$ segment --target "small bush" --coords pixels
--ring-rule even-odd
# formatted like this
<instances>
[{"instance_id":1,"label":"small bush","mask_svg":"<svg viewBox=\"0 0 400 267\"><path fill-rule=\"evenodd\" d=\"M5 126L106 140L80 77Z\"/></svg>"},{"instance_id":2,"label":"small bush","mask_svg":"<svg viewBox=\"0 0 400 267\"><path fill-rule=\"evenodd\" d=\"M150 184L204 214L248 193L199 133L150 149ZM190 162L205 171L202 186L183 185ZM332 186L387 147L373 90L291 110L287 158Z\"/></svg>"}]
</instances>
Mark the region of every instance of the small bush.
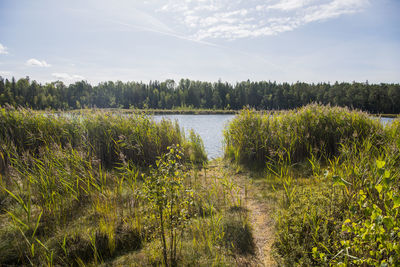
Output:
<instances>
[{"instance_id":1,"label":"small bush","mask_svg":"<svg viewBox=\"0 0 400 267\"><path fill-rule=\"evenodd\" d=\"M400 262L399 214L400 200L399 175L400 171L398 163L399 151L393 144L394 140L390 141L384 146L374 144L371 140L367 139L360 143L348 144L342 147L340 155L330 161L323 174L309 185L298 187L292 203L286 210L282 210L277 225L277 235L275 246L285 265L321 266L325 265L346 266L351 265L364 266L397 266Z\"/></svg>"}]
</instances>

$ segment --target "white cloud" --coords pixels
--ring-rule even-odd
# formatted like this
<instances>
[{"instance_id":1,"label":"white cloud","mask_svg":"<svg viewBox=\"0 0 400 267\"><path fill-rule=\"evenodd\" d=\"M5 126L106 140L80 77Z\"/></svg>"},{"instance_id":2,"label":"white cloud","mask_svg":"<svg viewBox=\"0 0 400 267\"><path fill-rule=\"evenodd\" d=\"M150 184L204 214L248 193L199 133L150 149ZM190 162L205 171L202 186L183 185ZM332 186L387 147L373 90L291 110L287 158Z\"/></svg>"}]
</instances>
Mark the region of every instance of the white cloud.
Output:
<instances>
[{"instance_id":1,"label":"white cloud","mask_svg":"<svg viewBox=\"0 0 400 267\"><path fill-rule=\"evenodd\" d=\"M3 46L0 42L0 54L8 54L7 47Z\"/></svg>"},{"instance_id":2,"label":"white cloud","mask_svg":"<svg viewBox=\"0 0 400 267\"><path fill-rule=\"evenodd\" d=\"M28 60L27 59L26 64L27 66L31 66L46 67L50 67L51 65L47 63L47 62L43 60L41 61L37 59L33 58L32 58Z\"/></svg>"},{"instance_id":3,"label":"white cloud","mask_svg":"<svg viewBox=\"0 0 400 267\"><path fill-rule=\"evenodd\" d=\"M80 75L74 75L76 74L71 75L67 73L52 73L52 76L56 78L57 79L67 81L72 81L85 80L85 77L84 77Z\"/></svg>"},{"instance_id":4,"label":"white cloud","mask_svg":"<svg viewBox=\"0 0 400 267\"><path fill-rule=\"evenodd\" d=\"M335 18L339 16L363 11L369 5L369 0L271 0L267 1L263 0L251 0L247 1L235 0L208 0L194 1L170 0L161 9L157 9L158 12L165 13L167 17L173 19L178 28L184 30L189 37L198 40L217 38L232 39L275 35L284 32L290 31L309 23Z\"/></svg>"},{"instance_id":5,"label":"white cloud","mask_svg":"<svg viewBox=\"0 0 400 267\"><path fill-rule=\"evenodd\" d=\"M363 5L364 0L335 0L325 4L317 7L313 6L306 9L306 13L303 19L305 23L307 23L315 21L324 20L337 17L344 14L349 14L359 12Z\"/></svg>"},{"instance_id":6,"label":"white cloud","mask_svg":"<svg viewBox=\"0 0 400 267\"><path fill-rule=\"evenodd\" d=\"M272 5L266 6L267 9L274 9L286 11L292 10L304 7L304 6L310 2L312 2L309 0L282 0L284 1L279 1L279 2Z\"/></svg>"},{"instance_id":7,"label":"white cloud","mask_svg":"<svg viewBox=\"0 0 400 267\"><path fill-rule=\"evenodd\" d=\"M11 76L12 73L9 71L4 71L0 70L0 76Z\"/></svg>"}]
</instances>

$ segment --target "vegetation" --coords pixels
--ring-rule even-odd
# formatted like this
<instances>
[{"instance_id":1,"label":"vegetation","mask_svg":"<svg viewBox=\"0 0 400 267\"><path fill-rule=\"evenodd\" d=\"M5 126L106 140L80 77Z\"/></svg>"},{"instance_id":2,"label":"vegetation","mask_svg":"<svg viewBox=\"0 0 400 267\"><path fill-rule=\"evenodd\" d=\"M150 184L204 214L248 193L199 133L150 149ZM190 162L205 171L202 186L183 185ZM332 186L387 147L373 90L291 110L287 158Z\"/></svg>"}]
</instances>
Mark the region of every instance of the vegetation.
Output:
<instances>
[{"instance_id":1,"label":"vegetation","mask_svg":"<svg viewBox=\"0 0 400 267\"><path fill-rule=\"evenodd\" d=\"M373 113L400 114L400 84L345 83L328 83L310 84L298 82L293 84L285 83L279 84L275 82L265 81L255 82L245 81L234 84L224 83L220 81L213 83L183 79L178 82L167 80L163 82L154 81L147 84L140 82L104 82L97 85L92 85L84 81L80 81L67 86L60 81L44 84L40 84L27 78L22 78L17 81L13 78L9 80L0 77L0 105L6 104L17 107L25 107L39 110L48 109L68 110L86 108L111 108L170 109L179 112L183 109L188 109L194 113L193 109L214 110L239 110L246 106L260 110L280 110L297 108L315 102L340 106L352 107Z\"/></svg>"},{"instance_id":2,"label":"vegetation","mask_svg":"<svg viewBox=\"0 0 400 267\"><path fill-rule=\"evenodd\" d=\"M239 249L237 244L250 247L252 236L245 212L233 217L229 210L233 207L240 207L241 201L234 184L228 176L218 173L200 173L198 168L191 167L205 165L204 148L199 137L193 133L186 139L178 125L166 120L156 124L151 118L138 114L129 116L95 111L73 116L65 114L46 113L23 109L1 108L0 137L1 142L0 159L0 265L70 265L74 266L93 265L141 265L233 265L236 260L232 251L240 250L239 254L252 253L246 247ZM224 221L229 214L237 223L226 228ZM238 243L233 233L240 233L242 228L246 230Z\"/></svg>"},{"instance_id":3,"label":"vegetation","mask_svg":"<svg viewBox=\"0 0 400 267\"><path fill-rule=\"evenodd\" d=\"M303 161L313 155L319 158L324 156L329 157L338 155L340 147L344 144L362 140L369 136L375 136L377 144L383 143L385 136L382 125L378 120L370 119L368 114L360 112L351 112L347 109L313 104L296 110L286 111L273 114L269 112L262 115L251 110L244 110L231 122L225 133L226 147L226 153L228 157L233 158L240 163L255 163L259 165L264 165L267 159L271 161L276 161L281 158L295 162Z\"/></svg>"},{"instance_id":4,"label":"vegetation","mask_svg":"<svg viewBox=\"0 0 400 267\"><path fill-rule=\"evenodd\" d=\"M400 154L399 122L397 121L385 127L374 119L363 113L342 108L316 105L310 105L297 110L283 112L274 116L256 113L250 110L244 110L230 125L225 132L226 144L226 157L243 166L251 167L254 160L265 170L264 178L274 189L273 197L278 197L275 240L276 260L286 266L300 265L305 266L346 266L350 265L373 266L398 266L400 262L400 243L399 210L400 206L399 179L400 167L398 163ZM271 191L264 194L271 197Z\"/></svg>"},{"instance_id":5,"label":"vegetation","mask_svg":"<svg viewBox=\"0 0 400 267\"><path fill-rule=\"evenodd\" d=\"M238 112L233 110L206 109L200 108L178 107L180 108L168 109L116 109L116 111L126 113L132 113L143 112L147 114L158 115L174 115L178 114L183 115L200 115L223 114L221 115L228 114L235 114ZM396 117L398 115L392 114L388 114L388 116L392 116ZM74 110L71 112L80 112L80 110Z\"/></svg>"},{"instance_id":6,"label":"vegetation","mask_svg":"<svg viewBox=\"0 0 400 267\"><path fill-rule=\"evenodd\" d=\"M271 113L244 109L230 122L225 131L225 154L227 169L220 160L208 164L202 141L192 130L187 137L177 124L166 120L156 123L148 116L138 113L90 110L69 113L43 112L8 107L0 109L0 265L90 265L119 266L123 265L206 266L255 265L266 261L259 259L261 251L271 251L259 242L270 239L265 215L253 215L252 211L275 213L274 222L275 235L273 245L276 264L287 266L398 266L400 262L400 182L400 121L396 120L385 126L369 114L345 108L311 104L298 109Z\"/></svg>"},{"instance_id":7,"label":"vegetation","mask_svg":"<svg viewBox=\"0 0 400 267\"><path fill-rule=\"evenodd\" d=\"M69 145L73 148L80 148L101 160L102 165L109 167L121 162L121 156L126 160L131 160L136 164L141 166L155 163L157 157L166 151L167 146L174 144L186 144L182 133L178 125L166 120L157 124L148 117L140 114L134 114L129 117L116 113L105 113L98 111L89 112L79 115L57 114L38 112L23 109L17 110L10 108L2 108L0 116L0 136L6 146L15 145L18 152L27 151L35 153L41 148L54 143L64 147Z\"/></svg>"}]
</instances>

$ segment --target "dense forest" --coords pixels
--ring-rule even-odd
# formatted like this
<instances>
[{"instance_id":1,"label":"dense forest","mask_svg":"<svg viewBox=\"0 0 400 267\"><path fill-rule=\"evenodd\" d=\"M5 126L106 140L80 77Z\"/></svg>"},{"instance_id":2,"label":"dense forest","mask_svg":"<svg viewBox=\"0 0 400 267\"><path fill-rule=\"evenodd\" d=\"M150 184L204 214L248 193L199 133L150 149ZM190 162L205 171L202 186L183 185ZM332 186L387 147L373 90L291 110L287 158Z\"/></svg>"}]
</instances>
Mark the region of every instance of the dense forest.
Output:
<instances>
[{"instance_id":1,"label":"dense forest","mask_svg":"<svg viewBox=\"0 0 400 267\"><path fill-rule=\"evenodd\" d=\"M215 83L182 79L178 82L167 80L163 82L152 81L148 83L138 82L103 82L94 86L85 81L80 81L67 85L60 81L43 84L31 80L27 77L17 80L13 77L11 80L0 77L0 105L7 105L29 107L35 109L60 109L64 110L84 108L138 108L171 109L182 107L191 108L216 109L230 109L237 110L247 106L259 109L289 109L303 106L312 102L351 107L374 113L400 113L400 84L375 84L352 82L354 83L323 83L311 84L299 82L291 84L267 81L253 82L249 80L234 84L219 81Z\"/></svg>"}]
</instances>

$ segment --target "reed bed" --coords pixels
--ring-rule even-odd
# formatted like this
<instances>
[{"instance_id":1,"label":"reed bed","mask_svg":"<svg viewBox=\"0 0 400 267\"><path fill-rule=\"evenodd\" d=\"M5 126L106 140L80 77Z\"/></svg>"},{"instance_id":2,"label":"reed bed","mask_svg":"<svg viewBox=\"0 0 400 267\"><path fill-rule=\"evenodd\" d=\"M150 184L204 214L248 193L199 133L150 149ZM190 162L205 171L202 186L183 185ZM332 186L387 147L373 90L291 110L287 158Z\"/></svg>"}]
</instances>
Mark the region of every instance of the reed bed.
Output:
<instances>
[{"instance_id":1,"label":"reed bed","mask_svg":"<svg viewBox=\"0 0 400 267\"><path fill-rule=\"evenodd\" d=\"M239 163L247 164L254 164L263 167L267 161L276 161L282 157L289 158L293 162L299 162L308 158L312 155L319 157L330 157L338 154L340 148L343 144L363 139L370 136L375 136L377 144L385 143L385 136L382 125L378 121L371 118L366 112L352 111L346 108L334 107L312 104L295 110L261 114L251 110L243 110L228 126L224 134L226 145L225 156Z\"/></svg>"},{"instance_id":2,"label":"reed bed","mask_svg":"<svg viewBox=\"0 0 400 267\"><path fill-rule=\"evenodd\" d=\"M121 113L116 113L97 111L71 115L48 112L38 112L26 109L18 109L18 110L2 108L0 114L0 137L3 144L13 144L19 152L26 151L37 152L39 148L55 143L64 147L68 145L74 148L80 148L97 157L105 167L112 167L121 162L121 154L125 160L130 160L140 166L154 164L158 156L165 152L168 145L177 144L188 147L185 157L190 158L189 150L194 152L204 159L204 151L199 146L190 150L190 141L199 138L194 135L190 139L186 139L178 124L165 119L159 123L154 122L151 117L139 113L135 113L128 116Z\"/></svg>"},{"instance_id":3,"label":"reed bed","mask_svg":"<svg viewBox=\"0 0 400 267\"><path fill-rule=\"evenodd\" d=\"M201 169L193 166L206 166L206 157L201 139L193 132L186 138L177 124L166 120L156 123L149 117L137 114L131 116L100 112L88 112L75 116L40 112L23 109L18 110L3 108L1 112L0 125L1 148L0 153L0 265L67 266L101 265L130 265L145 266L163 265L167 266L186 265L232 265L235 260L233 256L240 244L251 244L251 232L244 213L233 216L230 208L240 206L241 201L234 183L226 176L201 174ZM231 233L245 231L244 237L238 241ZM236 220L234 225L228 224L227 215ZM244 248L238 254L250 253L248 249Z\"/></svg>"},{"instance_id":4,"label":"reed bed","mask_svg":"<svg viewBox=\"0 0 400 267\"><path fill-rule=\"evenodd\" d=\"M398 119L385 127L365 113L347 109L313 104L299 109L280 113L273 116L269 113L261 115L249 110L243 110L229 126L225 133L227 157L250 168L254 161L265 170L265 179L271 183L274 190L273 194L277 201L275 250L277 263L287 266L398 266L400 262L400 229L399 225L400 191L399 183L400 175L400 123Z\"/></svg>"}]
</instances>

